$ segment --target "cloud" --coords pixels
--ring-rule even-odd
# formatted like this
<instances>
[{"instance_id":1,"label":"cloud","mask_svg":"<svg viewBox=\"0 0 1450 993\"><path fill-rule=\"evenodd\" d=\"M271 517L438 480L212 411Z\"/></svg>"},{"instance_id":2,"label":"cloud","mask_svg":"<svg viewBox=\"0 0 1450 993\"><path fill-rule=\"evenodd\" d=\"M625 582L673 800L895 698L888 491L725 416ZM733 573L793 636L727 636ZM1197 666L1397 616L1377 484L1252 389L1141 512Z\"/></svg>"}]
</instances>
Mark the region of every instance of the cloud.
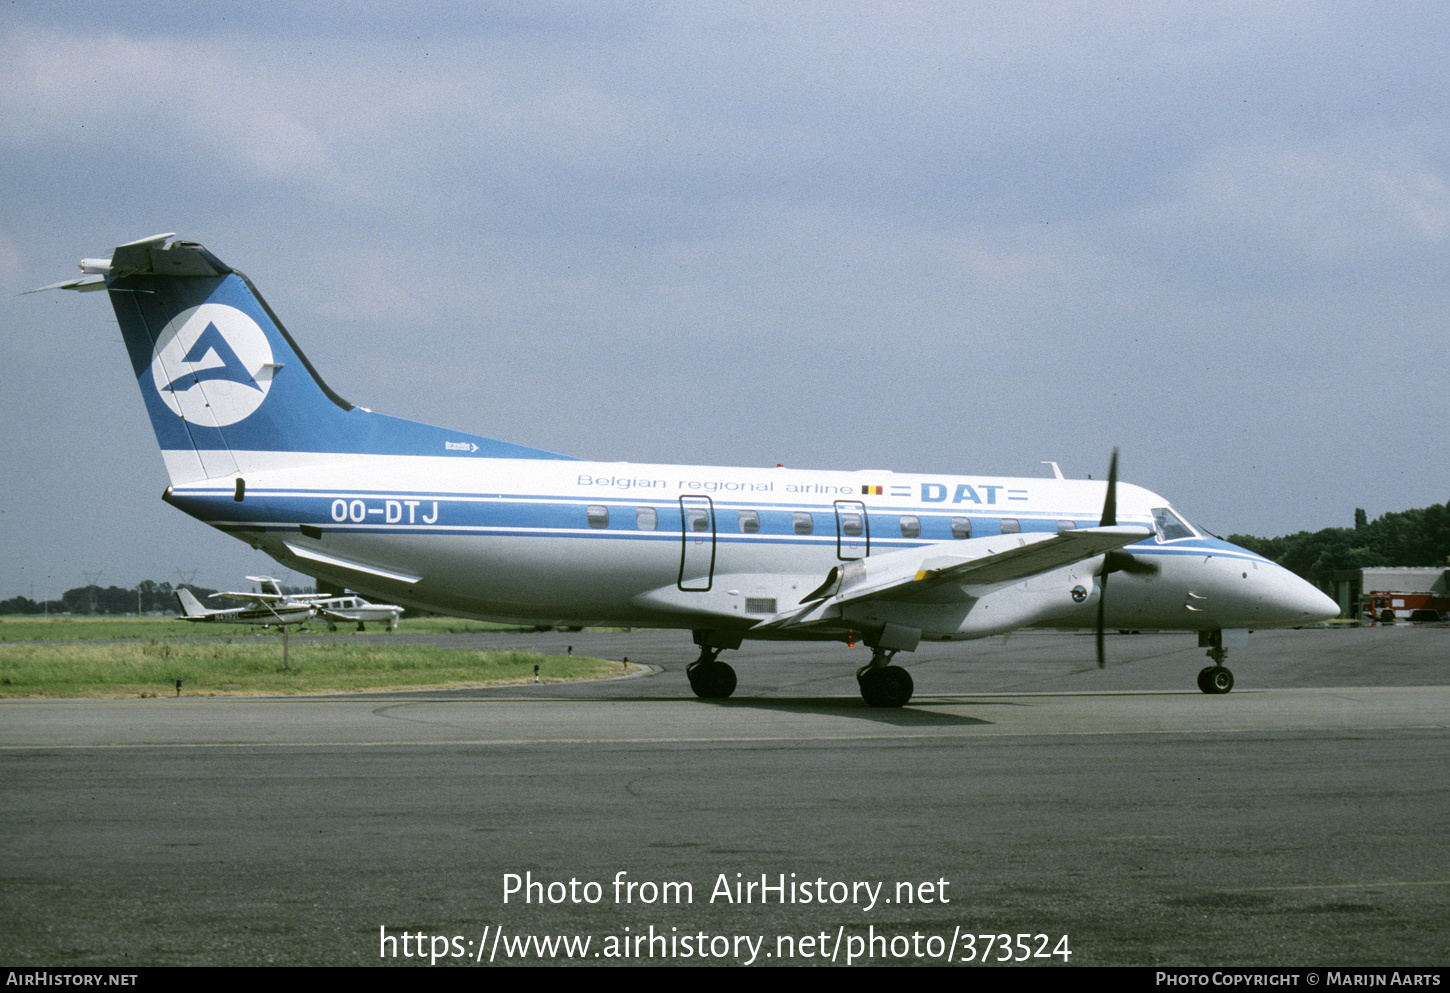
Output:
<instances>
[{"instance_id":1,"label":"cloud","mask_svg":"<svg viewBox=\"0 0 1450 993\"><path fill-rule=\"evenodd\" d=\"M18 286L22 279L28 278L28 269L24 258L20 251L13 241L0 231L0 285L9 286Z\"/></svg>"},{"instance_id":2,"label":"cloud","mask_svg":"<svg viewBox=\"0 0 1450 993\"><path fill-rule=\"evenodd\" d=\"M121 147L142 160L147 155L229 162L255 177L289 180L335 180L341 173L304 96L316 91L308 76L215 42L161 38L136 39L122 34L77 35L37 30L13 30L0 50L0 142L24 153L51 150L58 146L105 155Z\"/></svg>"},{"instance_id":3,"label":"cloud","mask_svg":"<svg viewBox=\"0 0 1450 993\"><path fill-rule=\"evenodd\" d=\"M1263 148L1221 153L1214 160L1200 165L1183 178L1187 203L1223 225L1250 230L1281 245L1294 246L1306 256L1331 259L1395 243L1406 238L1419 242L1443 241L1450 222L1450 190L1443 179L1414 161L1367 162L1343 151L1309 148Z\"/></svg>"}]
</instances>

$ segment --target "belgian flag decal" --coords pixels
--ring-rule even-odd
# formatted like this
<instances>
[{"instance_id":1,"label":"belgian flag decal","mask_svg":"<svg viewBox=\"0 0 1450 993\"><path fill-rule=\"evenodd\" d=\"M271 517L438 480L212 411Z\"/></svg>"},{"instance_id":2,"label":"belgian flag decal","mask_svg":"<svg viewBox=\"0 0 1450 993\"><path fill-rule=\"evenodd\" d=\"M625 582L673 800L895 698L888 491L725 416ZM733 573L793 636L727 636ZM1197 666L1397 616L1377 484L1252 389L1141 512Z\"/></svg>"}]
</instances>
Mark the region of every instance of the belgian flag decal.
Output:
<instances>
[{"instance_id":1,"label":"belgian flag decal","mask_svg":"<svg viewBox=\"0 0 1450 993\"><path fill-rule=\"evenodd\" d=\"M883 487L879 486L875 486L863 485L861 488L862 495L883 495Z\"/></svg>"}]
</instances>

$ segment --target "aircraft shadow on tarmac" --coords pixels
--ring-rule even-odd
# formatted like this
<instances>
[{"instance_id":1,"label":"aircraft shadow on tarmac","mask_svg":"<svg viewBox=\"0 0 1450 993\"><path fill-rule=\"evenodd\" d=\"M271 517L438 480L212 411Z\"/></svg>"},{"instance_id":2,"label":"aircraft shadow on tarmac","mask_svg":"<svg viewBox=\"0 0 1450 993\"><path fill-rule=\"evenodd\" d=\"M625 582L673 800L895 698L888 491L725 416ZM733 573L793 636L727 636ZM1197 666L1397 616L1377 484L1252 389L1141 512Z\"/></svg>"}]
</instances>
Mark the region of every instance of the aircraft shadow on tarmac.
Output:
<instances>
[{"instance_id":1,"label":"aircraft shadow on tarmac","mask_svg":"<svg viewBox=\"0 0 1450 993\"><path fill-rule=\"evenodd\" d=\"M993 724L993 722L977 718L915 709L909 705L899 708L884 708L872 707L859 700L810 698L765 698L733 697L725 700L699 701L700 705L731 709L744 708L802 714L824 714L868 720L897 727L937 727Z\"/></svg>"}]
</instances>

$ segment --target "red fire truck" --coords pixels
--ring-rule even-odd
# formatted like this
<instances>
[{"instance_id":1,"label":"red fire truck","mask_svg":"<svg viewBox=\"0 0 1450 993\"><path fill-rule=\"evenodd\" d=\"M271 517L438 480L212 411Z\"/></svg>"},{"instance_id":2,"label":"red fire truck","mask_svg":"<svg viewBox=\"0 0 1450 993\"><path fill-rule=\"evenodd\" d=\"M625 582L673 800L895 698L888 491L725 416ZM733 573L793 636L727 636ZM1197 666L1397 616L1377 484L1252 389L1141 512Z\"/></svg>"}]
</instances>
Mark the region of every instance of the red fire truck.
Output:
<instances>
[{"instance_id":1,"label":"red fire truck","mask_svg":"<svg viewBox=\"0 0 1450 993\"><path fill-rule=\"evenodd\" d=\"M1362 612L1368 620L1392 623L1398 620L1425 621L1438 621L1450 616L1450 597L1429 593L1416 593L1397 591L1373 591L1362 596L1361 601Z\"/></svg>"}]
</instances>

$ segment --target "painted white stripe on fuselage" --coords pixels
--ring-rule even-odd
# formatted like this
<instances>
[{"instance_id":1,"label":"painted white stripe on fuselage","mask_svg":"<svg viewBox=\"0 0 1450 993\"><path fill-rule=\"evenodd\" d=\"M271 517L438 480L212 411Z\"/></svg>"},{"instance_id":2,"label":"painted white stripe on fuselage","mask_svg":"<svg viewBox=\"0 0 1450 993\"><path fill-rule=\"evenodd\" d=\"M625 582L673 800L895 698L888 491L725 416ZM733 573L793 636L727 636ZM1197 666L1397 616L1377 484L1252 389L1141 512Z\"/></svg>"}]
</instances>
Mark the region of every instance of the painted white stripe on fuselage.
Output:
<instances>
[{"instance_id":1,"label":"painted white stripe on fuselage","mask_svg":"<svg viewBox=\"0 0 1450 993\"><path fill-rule=\"evenodd\" d=\"M1100 514L1107 484L1099 481L768 469L489 459L458 456L299 455L291 453L237 452L237 465L269 467L246 473L246 500L411 501L447 507L567 508L582 521L585 506L602 505L613 511L610 528L550 525L521 519L513 524L381 522L374 507L359 520L288 522L281 518L209 522L253 542L290 566L325 575L382 598L480 617L524 621L686 626L716 623L733 613L740 625L751 623L740 602L748 596L777 600L783 609L816 585L844 557L837 532L839 503L861 504L871 531L897 532L902 515L935 520L962 515L990 534L1000 519L1017 519L1028 532L1046 530L1062 519L1091 527ZM1184 604L1193 581L1204 588L1223 568L1203 569L1214 560L1278 567L1245 550L1197 539L1129 546L1130 553L1161 563L1160 577L1113 576L1108 623L1117 626L1179 628L1214 626L1208 614L1222 615L1226 598L1220 577L1211 603L1190 612ZM672 588L680 579L683 555L687 582L700 577L750 577L755 589L706 591L680 598L702 610L695 620L639 599L650 591ZM739 532L738 510L814 514L814 534ZM1152 509L1171 506L1165 499L1131 484L1118 484L1118 522L1152 526ZM708 498L715 511L713 532L681 533L681 497ZM873 554L938 544L930 539L877 535L868 538ZM233 476L178 487L179 492L230 499ZM643 506L674 513L674 525L639 531L632 511ZM1092 625L1096 610L1090 604L1056 618L1063 626ZM847 539L847 559L865 548L865 536ZM361 572L328 571L329 562L364 566ZM302 522L323 538L298 538ZM687 543L702 546L696 562Z\"/></svg>"}]
</instances>

